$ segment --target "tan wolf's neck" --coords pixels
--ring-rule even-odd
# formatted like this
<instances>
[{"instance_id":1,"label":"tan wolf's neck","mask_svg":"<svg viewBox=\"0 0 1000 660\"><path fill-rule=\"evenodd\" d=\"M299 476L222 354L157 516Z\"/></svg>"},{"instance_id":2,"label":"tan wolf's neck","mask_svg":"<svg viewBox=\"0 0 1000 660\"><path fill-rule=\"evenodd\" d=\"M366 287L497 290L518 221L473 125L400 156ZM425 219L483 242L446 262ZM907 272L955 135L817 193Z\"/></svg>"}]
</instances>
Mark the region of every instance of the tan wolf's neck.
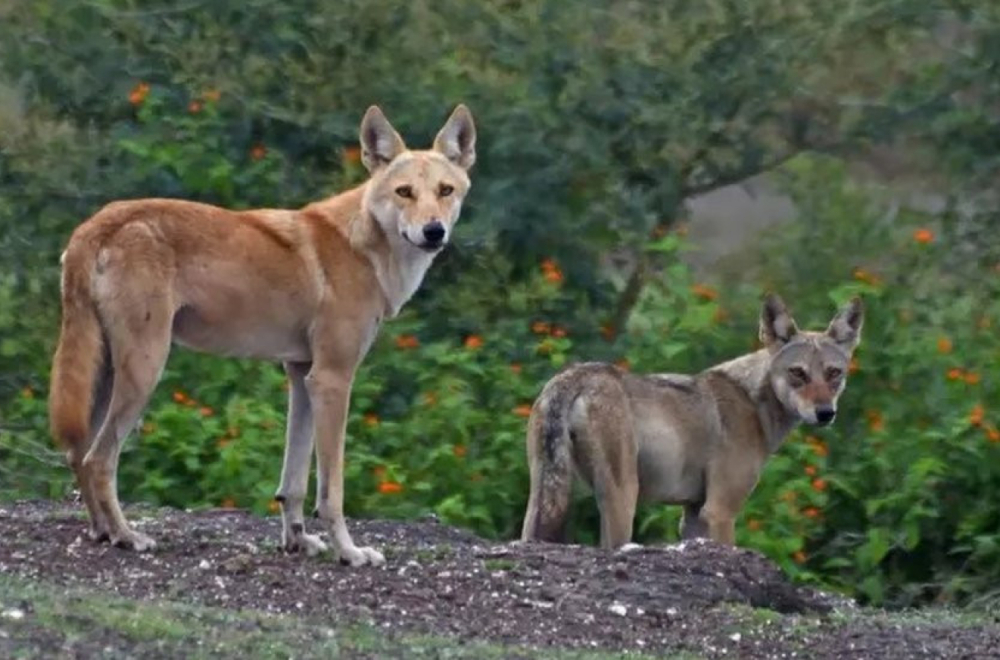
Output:
<instances>
[{"instance_id":1,"label":"tan wolf's neck","mask_svg":"<svg viewBox=\"0 0 1000 660\"><path fill-rule=\"evenodd\" d=\"M412 296L419 287L436 254L425 252L407 242L399 235L387 235L364 202L369 183L365 183L322 202L328 216L348 238L352 248L371 262L380 288L386 302L386 317L391 318L397 315L402 307Z\"/></svg>"},{"instance_id":2,"label":"tan wolf's neck","mask_svg":"<svg viewBox=\"0 0 1000 660\"><path fill-rule=\"evenodd\" d=\"M717 365L710 370L724 375L740 387L754 405L769 452L774 452L800 421L795 414L788 411L778 398L768 377L771 359L768 349L762 349Z\"/></svg>"}]
</instances>

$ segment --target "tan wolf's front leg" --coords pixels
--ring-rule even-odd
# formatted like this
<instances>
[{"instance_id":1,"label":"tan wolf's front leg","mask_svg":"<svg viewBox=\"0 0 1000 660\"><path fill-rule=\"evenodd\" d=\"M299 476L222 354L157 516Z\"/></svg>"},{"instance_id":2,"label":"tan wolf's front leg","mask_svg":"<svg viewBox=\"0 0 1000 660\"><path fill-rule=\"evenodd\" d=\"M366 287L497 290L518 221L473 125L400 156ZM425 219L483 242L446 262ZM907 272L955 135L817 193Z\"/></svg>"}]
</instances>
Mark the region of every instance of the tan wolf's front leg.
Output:
<instances>
[{"instance_id":1,"label":"tan wolf's front leg","mask_svg":"<svg viewBox=\"0 0 1000 660\"><path fill-rule=\"evenodd\" d=\"M370 564L377 566L384 564L384 556L374 548L357 546L349 534L343 512L343 476L346 423L350 391L353 374L349 372L318 369L314 366L306 380L313 412L316 445L318 482L320 486L318 497L318 510L320 518L327 524L336 555L343 562L355 566Z\"/></svg>"},{"instance_id":2,"label":"tan wolf's front leg","mask_svg":"<svg viewBox=\"0 0 1000 660\"><path fill-rule=\"evenodd\" d=\"M311 365L307 363L285 363L285 370L289 380L289 400L285 452L280 486L275 497L280 503L282 512L282 543L285 550L291 552L304 552L310 557L327 550L326 544L316 535L305 533L303 506L307 491L309 471L313 446L313 415L305 379Z\"/></svg>"}]
</instances>

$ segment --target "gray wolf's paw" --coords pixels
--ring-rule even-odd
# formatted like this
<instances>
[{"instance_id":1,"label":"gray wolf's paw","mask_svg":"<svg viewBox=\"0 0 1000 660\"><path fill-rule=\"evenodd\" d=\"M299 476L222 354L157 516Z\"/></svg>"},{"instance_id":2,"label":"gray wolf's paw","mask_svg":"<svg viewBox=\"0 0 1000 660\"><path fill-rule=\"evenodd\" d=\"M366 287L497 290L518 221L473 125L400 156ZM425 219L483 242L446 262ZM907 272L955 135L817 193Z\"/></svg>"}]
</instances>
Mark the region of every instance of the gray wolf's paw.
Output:
<instances>
[{"instance_id":1,"label":"gray wolf's paw","mask_svg":"<svg viewBox=\"0 0 1000 660\"><path fill-rule=\"evenodd\" d=\"M131 530L127 530L117 535L111 535L110 540L114 546L139 552L150 552L156 549L156 543L152 538L142 533Z\"/></svg>"},{"instance_id":2,"label":"gray wolf's paw","mask_svg":"<svg viewBox=\"0 0 1000 660\"><path fill-rule=\"evenodd\" d=\"M341 549L339 556L340 562L354 567L368 565L377 567L385 564L385 558L380 552L370 547L360 547L352 545Z\"/></svg>"},{"instance_id":3,"label":"gray wolf's paw","mask_svg":"<svg viewBox=\"0 0 1000 660\"><path fill-rule=\"evenodd\" d=\"M286 552L294 553L303 552L309 557L315 556L328 550L328 546L316 535L302 533L297 535L286 535L283 544Z\"/></svg>"}]
</instances>

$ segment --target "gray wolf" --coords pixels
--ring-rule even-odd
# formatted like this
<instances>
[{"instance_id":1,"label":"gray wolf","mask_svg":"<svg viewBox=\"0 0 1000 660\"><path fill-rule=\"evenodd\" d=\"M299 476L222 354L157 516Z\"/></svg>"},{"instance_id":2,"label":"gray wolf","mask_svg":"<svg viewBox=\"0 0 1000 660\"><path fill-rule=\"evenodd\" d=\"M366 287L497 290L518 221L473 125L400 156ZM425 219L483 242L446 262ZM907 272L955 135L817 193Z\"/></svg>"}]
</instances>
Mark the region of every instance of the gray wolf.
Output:
<instances>
[{"instance_id":1,"label":"gray wolf","mask_svg":"<svg viewBox=\"0 0 1000 660\"><path fill-rule=\"evenodd\" d=\"M304 533L303 506L314 444L317 462L317 513L328 529L336 556L352 565L384 563L381 552L354 544L342 514L345 426L353 377L384 319L393 317L415 292L436 255L447 243L471 183L467 173L475 161L476 130L469 109L459 104L437 135L431 150L410 151L378 107L368 108L360 127L361 160L371 175L363 185L297 210L232 210L180 200L145 199L111 202L74 231L62 258L62 324L51 376L50 413L52 434L65 450L88 511L92 538L140 551L153 549L155 541L128 526L118 502L116 478L121 443L137 424L164 367L172 343L215 354L282 361L290 383L286 447L277 500L281 502L284 548L313 554L327 548L317 536Z\"/></svg>"},{"instance_id":2,"label":"gray wolf","mask_svg":"<svg viewBox=\"0 0 1000 660\"><path fill-rule=\"evenodd\" d=\"M527 448L531 488L522 533L522 540L563 541L575 474L593 489L600 515L601 547L616 548L631 541L635 510L638 500L683 505L682 538L708 537L721 543L734 544L734 519L755 486L766 461L796 424L827 425L834 420L838 398L844 390L851 356L860 339L864 313L860 299L852 299L821 332L800 331L780 297L767 296L760 315L759 336L764 348L693 375L668 374L634 375L607 364L589 363L571 366L548 382L534 404L528 423Z\"/></svg>"}]
</instances>

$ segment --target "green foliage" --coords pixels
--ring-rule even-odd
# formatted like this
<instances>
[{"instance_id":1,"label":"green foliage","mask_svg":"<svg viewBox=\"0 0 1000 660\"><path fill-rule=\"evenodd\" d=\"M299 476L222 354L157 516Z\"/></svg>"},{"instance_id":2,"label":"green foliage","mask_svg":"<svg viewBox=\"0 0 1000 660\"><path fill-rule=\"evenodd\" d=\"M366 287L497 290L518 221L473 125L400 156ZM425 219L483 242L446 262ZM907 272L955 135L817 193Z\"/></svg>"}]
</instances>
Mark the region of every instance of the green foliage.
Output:
<instances>
[{"instance_id":1,"label":"green foliage","mask_svg":"<svg viewBox=\"0 0 1000 660\"><path fill-rule=\"evenodd\" d=\"M0 8L0 387L0 496L62 496L72 488L62 458L47 440L45 389L58 320L58 255L75 225L113 198L177 196L235 207L294 207L362 181L355 134L364 107L377 101L413 145L426 145L451 105L465 100L474 111L481 136L473 190L455 239L402 316L388 323L357 377L349 422L346 505L352 515L411 516L429 511L493 537L517 534L528 489L523 441L526 411L546 379L571 359L624 361L638 371L695 371L753 348L760 290L780 289L802 325L824 324L845 297L861 292L870 308L857 364L834 429L797 432L770 463L739 524L739 542L762 550L802 579L827 581L879 603L988 594L1000 562L999 517L987 504L996 486L1000 394L991 378L997 359L996 201L982 192L995 177L998 18L995 3L888 0L844 6L822 1L615 3L586 0L569 12L556 0L416 3L346 0L333 9L309 0L206 2L188 10L137 0L69 2L15 0ZM177 353L121 463L123 498L186 506L239 506L272 513L283 443L285 377L276 366ZM759 246L767 262L714 289L698 282L682 260L688 244L676 229L686 198L776 167L801 216ZM955 196L934 219L887 203L885 191L857 185L842 160L795 157L805 150L845 153L874 145L900 145ZM640 540L676 539L677 509L648 506L639 511ZM577 538L594 539L593 500L581 497ZM945 28L954 28L965 41L956 49Z\"/></svg>"}]
</instances>

